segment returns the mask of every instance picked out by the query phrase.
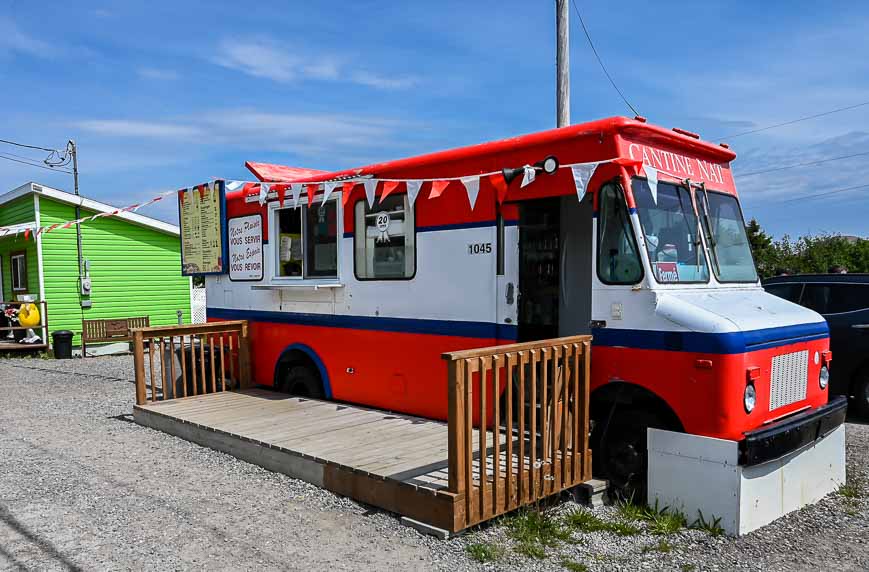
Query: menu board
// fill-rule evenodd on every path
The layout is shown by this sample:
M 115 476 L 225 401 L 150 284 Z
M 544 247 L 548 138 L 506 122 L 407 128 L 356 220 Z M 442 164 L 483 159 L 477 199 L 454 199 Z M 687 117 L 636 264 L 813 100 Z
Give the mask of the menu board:
M 222 180 L 197 186 L 178 192 L 179 218 L 181 233 L 181 245 L 182 275 L 218 274 L 225 272 L 226 247 L 224 230 L 225 212 L 225 192 Z
M 229 253 L 229 275 L 231 281 L 258 281 L 263 279 L 263 246 L 262 237 L 263 227 L 261 214 L 233 218 L 228 221 Z

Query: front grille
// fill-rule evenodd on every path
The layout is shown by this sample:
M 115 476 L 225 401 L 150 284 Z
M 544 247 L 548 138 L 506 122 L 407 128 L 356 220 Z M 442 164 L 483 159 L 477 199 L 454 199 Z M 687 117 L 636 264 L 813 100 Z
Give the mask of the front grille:
M 774 356 L 772 362 L 770 385 L 770 411 L 790 404 L 805 399 L 808 374 L 808 350 Z

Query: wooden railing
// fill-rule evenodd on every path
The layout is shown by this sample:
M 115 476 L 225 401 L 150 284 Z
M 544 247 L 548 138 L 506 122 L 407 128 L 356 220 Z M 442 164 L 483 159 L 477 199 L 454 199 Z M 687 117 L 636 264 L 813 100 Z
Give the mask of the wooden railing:
M 588 441 L 589 430 L 590 336 L 569 337 L 447 353 L 441 356 L 448 361 L 449 391 L 448 416 L 449 492 L 464 498 L 464 528 L 577 485 L 591 478 L 591 460 Z
M 139 406 L 151 402 L 244 388 L 251 384 L 251 369 L 248 328 L 247 321 L 228 321 L 194 325 L 136 328 L 132 330 L 135 368 L 136 401 Z M 146 369 L 146 354 L 148 365 Z

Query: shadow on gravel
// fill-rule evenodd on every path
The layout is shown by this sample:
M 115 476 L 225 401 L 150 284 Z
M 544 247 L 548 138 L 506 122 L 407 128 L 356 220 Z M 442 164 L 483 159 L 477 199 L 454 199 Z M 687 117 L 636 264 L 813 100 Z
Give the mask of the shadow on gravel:
M 67 570 L 75 572 L 83 572 L 83 569 L 68 559 L 50 542 L 46 539 L 34 533 L 17 520 L 4 506 L 0 505 L 0 521 L 38 547 L 47 555 L 61 564 Z M 10 555 L 3 554 L 12 562 L 15 563 L 22 569 L 27 569 Z
M 128 423 L 135 424 L 134 418 L 133 418 L 132 414 L 120 414 L 113 416 L 108 416 L 107 419 L 111 419 Z

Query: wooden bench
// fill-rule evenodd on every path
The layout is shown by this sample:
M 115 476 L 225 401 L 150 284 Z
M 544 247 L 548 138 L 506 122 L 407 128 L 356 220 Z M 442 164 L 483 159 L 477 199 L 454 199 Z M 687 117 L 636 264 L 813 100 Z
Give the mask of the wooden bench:
M 132 341 L 131 328 L 150 327 L 149 316 L 127 318 L 84 320 L 82 322 L 82 357 L 86 357 L 86 347 L 88 343 L 101 342 L 113 342 Z

